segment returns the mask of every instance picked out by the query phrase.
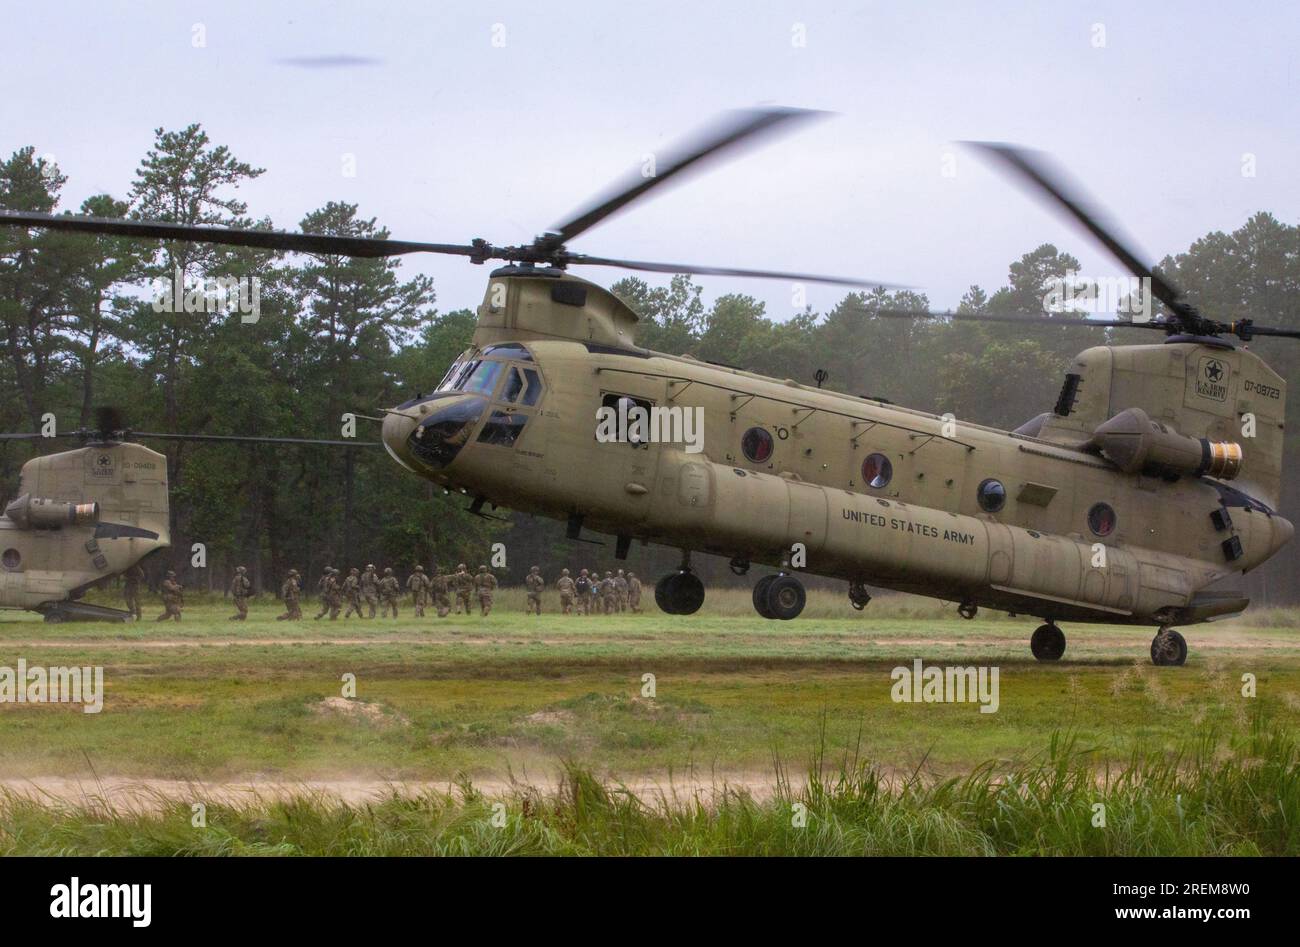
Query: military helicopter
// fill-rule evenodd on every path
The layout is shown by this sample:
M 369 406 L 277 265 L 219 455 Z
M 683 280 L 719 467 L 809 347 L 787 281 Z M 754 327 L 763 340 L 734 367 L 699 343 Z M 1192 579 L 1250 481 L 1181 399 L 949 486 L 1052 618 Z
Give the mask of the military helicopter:
M 753 585 L 754 609 L 765 619 L 797 617 L 807 600 L 799 571 L 845 580 L 853 607 L 867 606 L 870 585 L 955 601 L 968 619 L 982 607 L 1042 618 L 1029 643 L 1038 661 L 1059 660 L 1067 645 L 1058 621 L 1152 625 L 1151 659 L 1159 666 L 1185 663 L 1187 642 L 1174 628 L 1239 613 L 1249 604 L 1241 593 L 1211 589 L 1219 580 L 1258 567 L 1292 538 L 1293 525 L 1275 512 L 1280 486 L 1286 383 L 1254 353 L 1229 341 L 1300 333 L 1204 317 L 1092 216 L 1055 171 L 1037 155 L 1006 144 L 975 147 L 1091 232 L 1169 310 L 1149 322 L 1036 316 L 1052 324 L 1154 330 L 1167 335 L 1159 344 L 1096 346 L 1081 353 L 1067 371 L 1056 406 L 1013 431 L 1006 431 L 645 348 L 634 343 L 637 314 L 606 289 L 567 272 L 578 265 L 868 286 L 887 286 L 875 280 L 616 259 L 572 252 L 568 243 L 665 182 L 767 132 L 791 126 L 815 114 L 793 109 L 765 109 L 734 114 L 673 155 L 654 177 L 637 177 L 527 245 L 441 244 L 20 213 L 0 214 L 0 224 L 218 243 L 306 253 L 380 257 L 425 251 L 507 263 L 491 273 L 472 343 L 433 389 L 384 412 L 382 441 L 393 460 L 416 475 L 472 496 L 471 513 L 499 505 L 564 520 L 571 540 L 588 530 L 616 536 L 615 556 L 625 558 L 634 539 L 682 549 L 681 566 L 656 584 L 656 602 L 669 614 L 697 612 L 706 592 L 690 566 L 693 551 L 726 556 L 737 575 L 759 562 L 779 569 Z M 702 417 L 698 452 L 670 438 L 648 436 L 639 419 L 687 417 Z M 903 317 L 1002 320 L 1012 317 L 907 312 Z M 611 411 L 619 419 L 613 438 L 600 436 Z M 1247 417 L 1254 436 L 1240 438 Z
M 87 591 L 129 568 L 157 550 L 170 546 L 167 457 L 132 441 L 136 438 L 209 442 L 264 443 L 358 447 L 378 446 L 377 442 L 367 442 L 130 431 L 115 408 L 103 407 L 96 412 L 96 428 L 49 434 L 0 433 L 0 441 L 41 441 L 48 437 L 77 439 L 86 443 L 80 448 L 32 458 L 21 467 L 19 495 L 5 506 L 0 518 L 0 608 L 21 608 L 41 613 L 48 624 L 71 620 L 128 621 L 132 613 L 80 600 Z

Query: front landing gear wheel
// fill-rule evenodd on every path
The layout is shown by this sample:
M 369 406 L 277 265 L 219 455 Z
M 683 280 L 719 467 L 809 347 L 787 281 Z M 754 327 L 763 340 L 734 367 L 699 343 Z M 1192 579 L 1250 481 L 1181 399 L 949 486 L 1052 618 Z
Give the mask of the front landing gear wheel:
M 771 611 L 767 602 L 767 590 L 778 576 L 768 575 L 759 579 L 753 587 L 752 597 L 754 606 L 759 615 L 766 619 L 775 619 L 775 615 Z
M 1188 650 L 1185 638 L 1178 632 L 1172 629 L 1162 628 L 1153 639 L 1150 652 L 1153 663 L 1158 666 L 1182 666 L 1185 662 Z
M 702 581 L 692 573 L 683 571 L 667 575 L 656 584 L 655 591 L 656 602 L 662 611 L 670 614 L 685 615 L 694 613 L 702 606 L 705 596 L 705 590 Z
M 793 575 L 778 575 L 773 577 L 765 592 L 767 609 L 773 618 L 781 620 L 792 620 L 800 614 L 806 603 L 806 593 L 800 581 Z
M 1031 650 L 1035 658 L 1040 661 L 1055 661 L 1061 658 L 1066 648 L 1066 639 L 1062 631 L 1053 624 L 1040 625 L 1031 636 Z

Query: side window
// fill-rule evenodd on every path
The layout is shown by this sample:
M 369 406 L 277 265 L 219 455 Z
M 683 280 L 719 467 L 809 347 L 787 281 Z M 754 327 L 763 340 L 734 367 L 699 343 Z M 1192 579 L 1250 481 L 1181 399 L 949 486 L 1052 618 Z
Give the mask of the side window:
M 515 367 L 510 369 L 509 373 L 502 391 L 501 400 L 513 403 L 517 401 L 519 396 L 523 390 L 524 386 L 523 376 L 519 368 Z
M 483 427 L 478 438 L 478 442 L 505 447 L 513 447 L 527 420 L 527 415 L 511 414 L 505 412 L 495 411 L 491 415 Z
M 534 369 L 526 368 L 523 372 L 525 379 L 525 386 L 522 403 L 527 406 L 536 405 L 542 394 L 542 385 L 540 377 Z
M 524 406 L 535 406 L 540 399 L 542 391 L 542 385 L 539 374 L 531 368 L 512 367 L 502 390 L 501 399 L 512 403 L 518 403 Z
M 648 426 L 652 403 L 646 400 L 609 392 L 602 397 L 600 416 L 609 418 L 609 421 L 598 420 L 597 439 L 601 441 L 612 441 L 626 443 L 635 448 L 639 447 L 648 449 L 649 439 Z M 607 433 L 613 433 L 613 438 L 607 437 Z

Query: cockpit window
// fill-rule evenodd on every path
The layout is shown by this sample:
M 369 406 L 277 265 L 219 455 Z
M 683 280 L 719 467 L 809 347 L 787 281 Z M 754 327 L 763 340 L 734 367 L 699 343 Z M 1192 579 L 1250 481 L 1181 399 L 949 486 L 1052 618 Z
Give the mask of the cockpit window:
M 522 431 L 527 419 L 527 415 L 494 411 L 484 425 L 478 438 L 478 442 L 500 446 L 512 447 Z
M 511 368 L 502 392 L 501 399 L 508 402 L 516 402 L 524 387 L 524 383 L 522 374 L 520 368 Z
M 526 406 L 532 406 L 536 405 L 541 396 L 542 388 L 540 377 L 534 369 L 519 367 L 512 367 L 502 389 L 501 400 Z
M 410 436 L 407 442 L 412 453 L 432 469 L 440 469 L 451 463 L 462 448 L 468 441 L 473 428 L 483 412 L 485 403 L 482 399 L 472 398 L 458 400 L 436 411 L 421 423 Z
M 468 393 L 476 393 L 491 397 L 504 367 L 503 362 L 485 361 L 476 361 L 472 370 L 466 377 L 463 383 L 458 385 L 459 389 Z
M 468 350 L 452 363 L 443 378 L 435 389 L 435 391 L 442 391 L 451 390 L 466 364 L 467 360 Z
M 527 406 L 532 406 L 536 404 L 540 398 L 542 389 L 541 381 L 537 371 L 527 368 L 522 370 L 525 377 L 526 385 L 522 399 L 522 403 Z
M 490 346 L 485 350 L 483 354 L 524 361 L 532 361 L 532 355 L 523 345 L 516 343 L 506 343 Z

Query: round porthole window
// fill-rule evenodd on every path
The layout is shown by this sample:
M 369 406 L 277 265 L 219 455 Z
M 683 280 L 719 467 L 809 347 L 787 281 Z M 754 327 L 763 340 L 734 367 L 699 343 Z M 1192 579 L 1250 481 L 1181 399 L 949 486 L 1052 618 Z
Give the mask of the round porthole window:
M 13 548 L 7 548 L 0 557 L 0 563 L 1 561 L 5 570 L 12 571 L 17 570 L 21 564 L 21 555 L 17 549 Z
M 862 478 L 864 483 L 871 488 L 879 489 L 887 486 L 892 478 L 892 463 L 886 456 L 880 453 L 872 453 L 865 458 L 862 465 Z
M 766 463 L 772 456 L 774 443 L 772 435 L 765 429 L 761 427 L 752 427 L 746 431 L 742 438 L 741 446 L 744 456 L 753 463 Z
M 1117 516 L 1112 507 L 1105 503 L 1097 503 L 1089 510 L 1087 518 L 1089 527 L 1094 534 L 1101 537 L 1109 536 L 1113 531 L 1117 522 Z
M 981 482 L 977 491 L 977 498 L 980 508 L 986 512 L 997 512 L 1003 508 L 1006 498 L 1006 490 L 1001 482 L 990 477 Z

